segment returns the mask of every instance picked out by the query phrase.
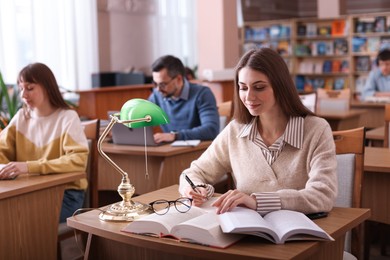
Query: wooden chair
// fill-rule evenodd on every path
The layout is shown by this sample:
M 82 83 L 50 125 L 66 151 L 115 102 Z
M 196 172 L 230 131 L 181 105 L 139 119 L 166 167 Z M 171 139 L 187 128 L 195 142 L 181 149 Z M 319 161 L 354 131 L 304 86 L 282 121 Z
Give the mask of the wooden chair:
M 350 109 L 351 91 L 348 87 L 348 89 L 336 90 L 329 90 L 320 88 L 318 89 L 317 90 L 317 98 L 316 111 L 330 111 L 334 112 L 347 111 Z
M 337 170 L 338 176 L 338 195 L 335 204 L 338 207 L 349 207 L 360 208 L 362 205 L 362 184 L 364 168 L 365 129 L 364 127 L 354 129 L 339 131 L 334 131 L 333 135 L 335 143 L 338 166 Z M 363 259 L 363 253 L 364 235 L 362 226 L 358 226 L 351 231 L 347 236 L 345 246 L 344 259 Z M 352 255 L 348 253 L 349 250 L 352 254 Z
M 82 121 L 81 123 L 84 128 L 84 132 L 88 140 L 89 150 L 90 150 L 88 158 L 87 171 L 86 169 L 88 184 L 88 188 L 85 195 L 84 203 L 83 207 L 87 208 L 94 207 L 94 208 L 98 207 L 98 201 L 97 178 L 98 159 L 97 142 L 99 137 L 100 125 L 100 119 L 94 119 L 92 120 Z M 66 222 L 64 223 L 60 223 L 58 228 L 57 247 L 57 259 L 62 259 L 61 241 L 62 241 L 71 237 L 74 236 L 74 229 L 67 226 Z
M 220 118 L 220 131 L 222 131 L 225 126 L 229 123 L 232 118 L 233 114 L 233 102 L 231 101 L 228 101 L 218 104 L 218 111 Z

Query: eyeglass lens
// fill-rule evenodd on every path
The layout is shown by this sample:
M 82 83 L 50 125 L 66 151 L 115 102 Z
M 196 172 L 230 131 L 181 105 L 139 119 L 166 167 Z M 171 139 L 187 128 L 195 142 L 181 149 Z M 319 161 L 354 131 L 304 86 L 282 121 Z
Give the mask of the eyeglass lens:
M 192 200 L 189 198 L 180 198 L 174 201 L 160 200 L 155 201 L 151 203 L 150 204 L 153 210 L 156 214 L 162 215 L 166 214 L 169 210 L 170 208 L 170 204 L 173 203 L 177 211 L 184 213 L 190 210 L 192 204 Z
M 157 83 L 153 81 L 154 88 L 155 86 L 157 89 L 157 87 L 161 89 L 165 89 L 176 77 L 177 76 L 173 77 L 172 76 L 171 80 L 170 80 L 167 82 L 165 82 Z

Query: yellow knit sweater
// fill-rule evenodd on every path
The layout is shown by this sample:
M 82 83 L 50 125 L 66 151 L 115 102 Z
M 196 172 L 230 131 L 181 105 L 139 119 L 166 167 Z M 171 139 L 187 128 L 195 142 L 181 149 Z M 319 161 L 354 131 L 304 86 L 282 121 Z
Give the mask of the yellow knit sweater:
M 89 150 L 87 141 L 78 116 L 76 112 L 72 110 L 59 109 L 51 115 L 44 117 L 38 117 L 32 114 L 31 118 L 26 118 L 21 108 L 13 118 L 10 123 L 0 134 L 0 163 L 5 164 L 11 161 L 26 161 L 29 173 L 38 173 L 42 174 L 74 172 L 85 172 Z M 67 184 L 67 189 L 87 189 L 87 179 L 81 179 L 73 183 Z

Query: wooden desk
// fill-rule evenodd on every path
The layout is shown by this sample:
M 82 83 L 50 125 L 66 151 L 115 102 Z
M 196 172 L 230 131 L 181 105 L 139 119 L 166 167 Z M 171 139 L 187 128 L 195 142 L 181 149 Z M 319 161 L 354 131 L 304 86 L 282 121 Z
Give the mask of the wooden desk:
M 390 193 L 390 149 L 381 147 L 366 147 L 365 150 L 363 183 L 362 190 L 362 206 L 371 209 L 371 215 L 370 220 L 376 221 L 381 223 L 390 224 L 390 207 L 389 203 Z
M 315 222 L 331 235 L 337 241 L 331 242 L 317 242 L 309 241 L 289 242 L 283 245 L 276 245 L 258 237 L 249 236 L 228 248 L 224 249 L 220 249 L 186 243 L 179 243 L 175 240 L 169 239 L 163 239 L 125 233 L 120 231 L 127 223 L 101 222 L 98 217 L 100 211 L 95 210 L 72 217 L 67 220 L 68 225 L 79 230 L 89 233 L 89 237 L 88 242 L 90 247 L 86 249 L 86 254 L 84 259 L 123 259 L 123 255 L 130 259 L 219 259 L 300 259 L 342 259 L 345 233 L 358 225 L 368 218 L 370 213 L 368 209 L 338 208 L 334 208 L 326 218 L 315 220 Z M 175 185 L 134 198 L 139 202 L 148 203 L 158 198 L 172 200 L 178 197 L 178 185 Z
M 359 126 L 364 126 L 370 129 L 376 128 L 384 125 L 384 118 L 385 104 L 383 103 L 366 102 L 362 101 L 352 101 L 351 104 L 351 109 L 363 109 L 367 111 L 367 113 L 363 114 L 362 115 L 360 119 Z
M 60 212 L 62 203 L 65 184 L 79 179 L 85 177 L 85 173 L 69 173 L 65 174 L 38 175 L 20 176 L 16 180 L 0 181 L 0 221 L 1 225 L 0 240 L 0 259 L 56 259 L 57 253 L 57 236 Z
M 145 155 L 144 146 L 139 146 L 117 145 L 110 143 L 104 143 L 102 147 L 103 151 L 129 175 L 130 181 L 135 187 L 135 194 L 143 194 L 149 192 L 178 183 L 179 177 L 183 170 L 189 167 L 191 162 L 199 157 L 207 148 L 211 143 L 211 141 L 204 141 L 195 147 L 173 147 L 169 144 L 160 146 L 147 148 L 147 156 L 149 179 L 145 179 Z M 121 180 L 121 175 L 114 170 L 101 156 L 99 156 L 98 165 L 98 190 L 117 190 Z
M 366 140 L 368 141 L 368 145 L 370 146 L 377 147 L 383 147 L 384 143 L 385 127 L 383 126 L 379 127 L 366 131 Z
M 79 100 L 79 105 L 77 111 L 80 117 L 86 117 L 90 119 L 94 119 L 98 118 L 100 119 L 107 120 L 108 118 L 107 111 L 119 111 L 124 103 L 130 99 L 135 98 L 140 98 L 147 99 L 152 91 L 153 85 L 149 84 L 141 85 L 135 85 L 121 86 L 107 87 L 95 88 L 90 90 L 80 91 L 76 92 L 80 95 Z
M 360 118 L 363 114 L 367 113 L 367 111 L 363 109 L 349 109 L 351 110 L 338 112 L 332 111 L 320 110 L 316 111 L 316 115 L 325 119 L 328 121 L 333 131 L 345 130 L 359 127 L 360 125 Z

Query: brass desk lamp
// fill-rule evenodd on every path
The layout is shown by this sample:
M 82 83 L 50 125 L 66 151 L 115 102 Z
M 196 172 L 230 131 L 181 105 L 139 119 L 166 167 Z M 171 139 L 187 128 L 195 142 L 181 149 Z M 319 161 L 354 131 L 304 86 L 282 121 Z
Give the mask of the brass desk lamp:
M 157 105 L 147 100 L 141 99 L 131 99 L 123 105 L 120 112 L 111 116 L 111 120 L 107 127 L 104 130 L 98 141 L 97 147 L 100 154 L 106 161 L 122 175 L 122 179 L 121 183 L 118 187 L 118 193 L 123 199 L 121 202 L 113 204 L 105 211 L 99 215 L 99 219 L 106 221 L 132 221 L 143 216 L 151 213 L 149 206 L 138 202 L 136 202 L 131 199 L 135 191 L 134 187 L 130 182 L 128 174 L 124 171 L 105 154 L 102 149 L 102 144 L 107 135 L 115 124 L 118 123 L 122 124 L 130 128 L 138 128 L 150 126 L 155 126 L 168 123 L 170 122 L 165 112 Z

